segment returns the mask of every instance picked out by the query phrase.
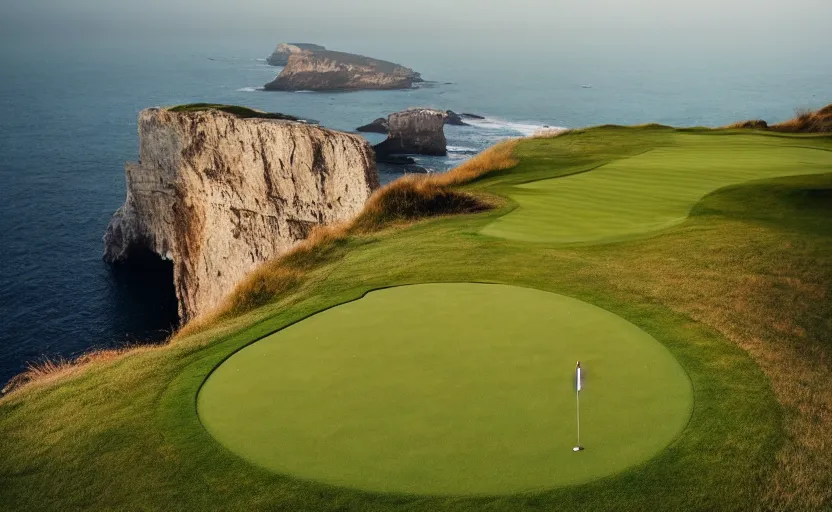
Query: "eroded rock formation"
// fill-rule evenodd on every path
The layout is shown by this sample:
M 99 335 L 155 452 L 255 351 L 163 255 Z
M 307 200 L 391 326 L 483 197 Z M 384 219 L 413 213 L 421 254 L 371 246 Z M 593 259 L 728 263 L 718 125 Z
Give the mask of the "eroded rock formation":
M 447 115 L 445 120 L 445 124 L 449 125 L 458 126 L 469 126 L 468 123 L 465 123 L 461 115 L 451 110 L 446 110 Z
M 356 131 L 361 132 L 378 133 L 387 134 L 389 130 L 388 122 L 387 118 L 378 118 L 370 123 L 356 128 Z M 474 117 L 470 114 L 459 114 L 451 110 L 447 110 L 444 122 L 445 125 L 459 126 L 471 126 L 463 120 L 464 118 L 475 119 L 484 119 L 481 117 Z
M 286 66 L 289 56 L 296 53 L 301 53 L 307 51 L 323 51 L 327 49 L 323 46 L 309 43 L 279 43 L 273 52 L 267 59 L 267 63 L 273 66 Z
M 104 236 L 106 262 L 129 263 L 132 254 L 148 250 L 174 263 L 174 281 L 181 320 L 187 320 L 213 308 L 249 272 L 263 262 L 285 251 L 306 237 L 314 226 L 347 219 L 358 213 L 373 190 L 379 186 L 371 146 L 361 137 L 299 122 L 241 117 L 220 111 L 175 112 L 158 108 L 143 110 L 139 116 L 140 161 L 126 164 L 127 196 L 125 203 L 114 215 Z
M 348 53 L 331 51 L 305 51 L 290 54 L 286 65 L 275 80 L 265 85 L 266 90 L 296 91 L 300 90 L 321 91 L 375 89 L 404 89 L 411 88 L 413 84 L 422 81 L 420 75 L 411 69 L 394 63 Z
M 447 112 L 442 110 L 419 108 L 413 108 L 400 112 L 390 114 L 387 121 L 388 127 L 388 138 L 374 147 L 378 156 L 383 157 L 388 155 L 409 154 L 436 155 L 441 156 L 447 155 L 447 142 L 444 132 L 444 126 L 447 116 Z

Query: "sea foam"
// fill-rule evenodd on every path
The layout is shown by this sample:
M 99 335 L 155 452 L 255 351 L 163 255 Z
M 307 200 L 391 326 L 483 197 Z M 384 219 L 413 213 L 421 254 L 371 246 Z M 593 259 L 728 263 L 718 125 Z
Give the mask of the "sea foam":
M 543 130 L 563 130 L 564 128 L 555 126 L 536 123 L 524 122 L 516 122 L 508 121 L 496 118 L 474 119 L 465 118 L 465 122 L 470 125 L 475 127 L 492 131 L 503 131 L 512 132 L 522 136 L 532 136 Z

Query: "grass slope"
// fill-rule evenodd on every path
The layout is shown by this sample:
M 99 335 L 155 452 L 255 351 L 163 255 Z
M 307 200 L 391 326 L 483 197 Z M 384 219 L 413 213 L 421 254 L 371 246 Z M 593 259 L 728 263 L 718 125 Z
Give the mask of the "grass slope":
M 651 458 L 677 436 L 689 419 L 693 401 L 689 379 L 667 350 L 644 331 L 603 309 L 563 296 L 522 287 L 458 283 L 405 286 L 375 291 L 359 300 L 322 312 L 262 340 L 235 354 L 211 375 L 199 394 L 198 412 L 207 429 L 228 448 L 260 466 L 311 480 L 374 491 L 457 495 L 514 493 L 586 482 L 615 473 Z M 582 443 L 589 448 L 578 456 L 571 451 L 576 442 L 574 364 L 579 358 L 588 377 L 582 399 Z
M 801 146 L 799 141 L 784 139 L 772 139 L 761 145 L 759 135 L 738 135 L 727 138 L 686 133 L 675 133 L 663 141 L 661 147 L 612 161 L 589 172 L 562 178 L 542 180 L 518 186 L 509 196 L 519 204 L 518 208 L 485 227 L 482 234 L 516 240 L 565 244 L 572 243 L 594 243 L 624 239 L 661 230 L 684 221 L 690 210 L 701 198 L 717 189 L 743 182 L 781 176 L 832 172 L 832 155 L 827 151 Z
M 401 229 L 348 231 L 343 237 L 320 237 L 315 244 L 265 266 L 231 298 L 235 315 L 186 331 L 165 348 L 147 349 L 52 380 L 41 380 L 0 399 L 0 500 L 8 510 L 528 510 L 824 510 L 832 504 L 832 372 L 830 368 L 832 261 L 832 181 L 828 174 L 760 181 L 718 190 L 699 201 L 686 221 L 650 237 L 609 244 L 567 248 L 546 242 L 533 244 L 480 235 L 482 229 L 517 206 L 506 198 L 502 208 L 473 215 L 440 218 Z M 298 320 L 381 287 L 428 282 L 499 282 L 558 293 L 594 304 L 627 319 L 665 345 L 689 374 L 695 403 L 690 422 L 671 445 L 644 464 L 586 484 L 495 498 L 438 497 L 370 493 L 302 481 L 258 468 L 220 446 L 202 426 L 196 412 L 196 394 L 210 372 L 233 352 Z M 546 140 L 524 141 L 515 149 L 520 163 L 513 169 L 494 172 L 466 187 L 469 193 L 508 197 L 522 183 L 572 174 L 663 146 L 678 133 L 723 139 L 750 135 L 746 131 L 682 132 L 660 127 L 627 128 L 603 127 Z M 832 138 L 762 134 L 754 136 L 761 146 L 782 142 L 832 150 Z M 291 287 L 280 284 L 291 273 Z

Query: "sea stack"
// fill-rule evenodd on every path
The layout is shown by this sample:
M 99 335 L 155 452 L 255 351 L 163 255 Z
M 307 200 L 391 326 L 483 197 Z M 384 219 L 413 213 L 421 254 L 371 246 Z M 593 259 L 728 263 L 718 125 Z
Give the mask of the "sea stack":
M 349 219 L 358 213 L 379 182 L 370 145 L 362 137 L 294 121 L 243 116 L 217 110 L 177 111 L 152 107 L 139 113 L 140 162 L 126 164 L 127 197 L 123 206 L 114 214 L 104 237 L 106 262 L 129 265 L 132 255 L 150 252 L 173 262 L 174 282 L 182 322 L 217 307 L 222 299 L 246 274 L 265 261 L 283 253 L 307 237 L 315 226 Z
M 404 89 L 412 88 L 413 84 L 423 81 L 419 73 L 398 64 L 348 53 L 331 51 L 302 51 L 289 54 L 286 66 L 272 82 L 265 85 L 265 90 L 288 91 L 334 91 Z
M 286 66 L 289 56 L 296 53 L 302 53 L 306 51 L 322 51 L 327 49 L 323 46 L 310 43 L 279 43 L 273 52 L 267 59 L 267 64 L 274 66 Z
M 447 154 L 447 142 L 444 132 L 444 128 L 447 111 L 423 108 L 412 108 L 401 112 L 390 114 L 387 119 L 388 131 L 388 138 L 374 147 L 377 155 L 383 158 L 389 155 L 414 154 L 443 156 Z
M 387 134 L 389 130 L 388 122 L 387 118 L 378 118 L 370 123 L 361 126 L 355 129 L 359 132 L 380 133 Z M 480 119 L 484 119 L 481 117 L 474 117 L 470 114 L 459 114 L 451 110 L 447 110 L 444 122 L 445 125 L 460 126 L 471 126 L 463 120 L 463 118 Z

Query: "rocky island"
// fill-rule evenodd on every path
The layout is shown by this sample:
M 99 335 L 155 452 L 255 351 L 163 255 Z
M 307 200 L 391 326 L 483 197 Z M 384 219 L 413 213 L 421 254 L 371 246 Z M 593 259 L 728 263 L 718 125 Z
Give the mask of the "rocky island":
M 183 322 L 213 308 L 251 270 L 306 238 L 314 226 L 345 220 L 358 213 L 379 182 L 370 145 L 359 136 L 294 121 L 290 116 L 273 115 L 241 108 L 197 105 L 170 109 L 154 108 L 143 110 L 139 116 L 140 160 L 126 165 L 127 197 L 123 206 L 114 214 L 104 237 L 106 262 L 129 265 L 134 255 L 150 252 L 173 263 L 173 275 L 180 316 Z
M 319 51 L 326 50 L 325 46 L 309 43 L 280 43 L 266 60 L 269 65 L 276 66 L 286 66 L 289 56 L 296 53 L 302 53 L 306 51 Z
M 320 51 L 304 51 L 290 53 L 285 67 L 273 81 L 265 85 L 265 90 L 286 91 L 308 90 L 313 91 L 331 91 L 407 89 L 422 81 L 420 74 L 409 68 L 390 62 L 353 54 L 326 50 Z
M 378 158 L 382 161 L 391 155 L 418 154 L 425 155 L 443 156 L 447 154 L 447 142 L 444 132 L 444 126 L 448 115 L 447 111 L 424 108 L 411 108 L 404 111 L 390 114 L 387 119 L 386 123 L 388 138 L 374 147 Z

